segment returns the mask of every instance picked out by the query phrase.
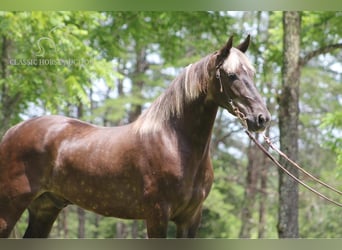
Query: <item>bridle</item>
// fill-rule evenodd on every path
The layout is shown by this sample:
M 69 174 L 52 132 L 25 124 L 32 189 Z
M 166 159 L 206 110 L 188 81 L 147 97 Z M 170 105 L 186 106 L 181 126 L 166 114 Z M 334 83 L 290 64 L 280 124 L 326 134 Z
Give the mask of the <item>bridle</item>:
M 325 200 L 338 206 L 342 208 L 342 203 L 337 202 L 316 190 L 305 183 L 293 174 L 281 164 L 278 160 L 274 158 L 266 148 L 258 142 L 258 141 L 248 129 L 247 120 L 246 116 L 239 110 L 237 106 L 235 106 L 232 99 L 227 92 L 224 93 L 228 95 L 228 103 L 232 109 L 234 113 L 242 125 L 245 132 L 249 137 L 258 147 L 274 164 L 297 182 L 312 192 Z M 305 170 L 292 160 L 284 153 L 279 149 L 271 142 L 270 138 L 263 134 L 264 141 L 268 144 L 271 149 L 277 153 L 286 160 L 293 166 L 305 175 L 326 188 L 342 196 L 342 192 L 320 180 Z M 218 64 L 216 67 L 216 78 L 218 79 L 220 86 L 220 92 L 222 93 L 224 92 L 224 88 L 222 83 L 220 70 L 223 63 Z
M 233 100 L 229 95 L 228 92 L 224 91 L 224 86 L 222 83 L 220 70 L 222 65 L 222 63 L 220 63 L 220 64 L 216 66 L 216 78 L 218 79 L 220 86 L 220 91 L 221 93 L 225 92 L 225 93 L 228 97 L 228 103 L 234 113 L 238 118 L 239 120 L 245 128 L 248 128 L 247 123 L 247 119 L 243 113 L 234 105 Z
M 297 182 L 312 192 L 325 200 L 338 206 L 342 208 L 342 203 L 336 201 L 332 199 L 321 193 L 305 183 L 293 174 L 281 164 L 278 160 L 274 158 L 266 148 L 258 142 L 258 141 L 248 129 L 245 115 L 241 112 L 239 110 L 234 104 L 231 100 L 229 102 L 235 114 L 241 123 L 244 128 L 245 132 L 249 137 L 258 147 L 274 164 Z M 263 134 L 264 141 L 269 145 L 269 147 L 290 163 L 290 164 L 296 168 L 305 175 L 326 188 L 342 196 L 342 192 L 322 181 L 305 170 L 292 160 L 284 153 L 279 149 L 271 142 L 270 138 Z

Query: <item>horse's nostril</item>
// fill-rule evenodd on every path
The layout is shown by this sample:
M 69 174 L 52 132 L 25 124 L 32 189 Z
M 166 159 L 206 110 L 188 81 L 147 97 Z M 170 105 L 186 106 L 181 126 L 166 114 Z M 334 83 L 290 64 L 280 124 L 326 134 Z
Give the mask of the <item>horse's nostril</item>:
M 264 127 L 268 121 L 268 118 L 263 115 L 264 114 L 259 114 L 258 119 L 258 124 L 260 127 Z
M 269 115 L 259 114 L 257 118 L 257 123 L 260 128 L 266 128 L 269 124 L 271 119 Z

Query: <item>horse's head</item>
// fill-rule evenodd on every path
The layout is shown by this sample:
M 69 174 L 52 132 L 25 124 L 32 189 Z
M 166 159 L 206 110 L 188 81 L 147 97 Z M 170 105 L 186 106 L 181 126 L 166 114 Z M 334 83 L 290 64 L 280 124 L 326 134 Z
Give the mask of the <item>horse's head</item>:
M 249 36 L 240 44 L 236 48 L 232 47 L 232 38 L 231 36 L 226 45 L 219 51 L 214 54 L 215 66 L 215 79 L 210 89 L 210 95 L 218 105 L 228 110 L 231 114 L 236 115 L 235 107 L 243 114 L 242 115 L 246 120 L 249 131 L 262 131 L 270 124 L 270 114 L 262 98 L 256 88 L 253 80 L 255 72 L 254 68 L 244 53 L 248 48 L 250 40 L 250 36 Z

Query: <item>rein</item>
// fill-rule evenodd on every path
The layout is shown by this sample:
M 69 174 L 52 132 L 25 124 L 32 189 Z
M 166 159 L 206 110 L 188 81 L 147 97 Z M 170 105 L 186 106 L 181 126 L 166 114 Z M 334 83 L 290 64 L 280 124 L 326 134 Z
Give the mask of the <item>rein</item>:
M 230 99 L 229 103 L 233 109 L 234 112 L 240 121 L 245 130 L 245 132 L 249 137 L 268 158 L 278 167 L 297 182 L 315 194 L 327 201 L 336 205 L 337 206 L 342 207 L 342 203 L 335 201 L 321 193 L 316 190 L 305 183 L 294 175 L 276 160 L 268 151 L 263 145 L 261 145 L 248 129 L 245 115 L 241 112 L 239 110 Z M 342 192 L 320 180 L 305 170 L 292 160 L 284 153 L 279 149 L 274 146 L 270 139 L 264 134 L 263 136 L 265 141 L 270 147 L 273 150 L 290 163 L 296 168 L 310 178 L 328 189 L 342 196 Z
M 323 199 L 340 207 L 342 207 L 342 203 L 335 201 L 316 190 L 305 183 L 293 174 L 282 165 L 281 165 L 279 161 L 273 157 L 263 145 L 261 145 L 248 129 L 246 118 L 244 114 L 236 107 L 231 98 L 228 103 L 232 107 L 233 111 L 240 121 L 243 127 L 245 132 L 249 137 L 257 146 L 276 166 L 281 169 L 289 176 L 295 180 L 295 181 Z M 310 178 L 323 186 L 328 189 L 342 196 L 342 192 L 320 180 L 305 170 L 287 156 L 287 155 L 277 148 L 274 145 L 268 137 L 263 133 L 264 140 L 269 146 L 273 150 L 286 160 L 293 166 Z M 218 65 L 216 69 L 216 77 L 219 81 L 220 85 L 220 92 L 223 92 L 223 85 L 221 80 L 220 71 L 220 65 Z

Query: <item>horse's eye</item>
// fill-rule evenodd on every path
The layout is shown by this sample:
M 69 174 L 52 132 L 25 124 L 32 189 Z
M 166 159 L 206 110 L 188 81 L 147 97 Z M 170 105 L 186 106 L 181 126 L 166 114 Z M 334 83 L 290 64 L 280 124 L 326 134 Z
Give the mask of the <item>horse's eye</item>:
M 237 75 L 233 73 L 229 73 L 228 76 L 229 79 L 232 80 L 232 81 L 237 79 Z

